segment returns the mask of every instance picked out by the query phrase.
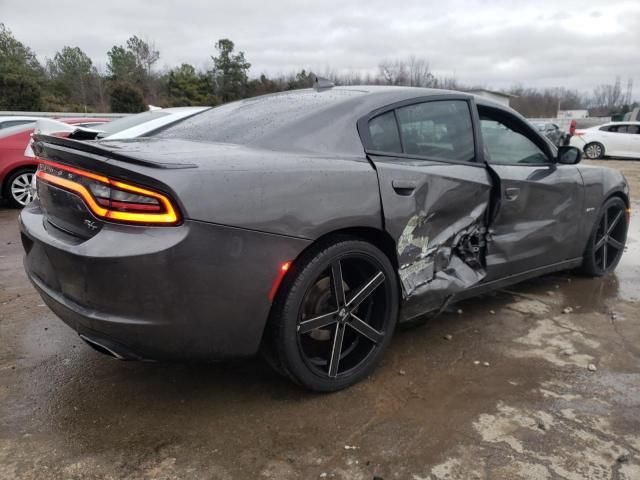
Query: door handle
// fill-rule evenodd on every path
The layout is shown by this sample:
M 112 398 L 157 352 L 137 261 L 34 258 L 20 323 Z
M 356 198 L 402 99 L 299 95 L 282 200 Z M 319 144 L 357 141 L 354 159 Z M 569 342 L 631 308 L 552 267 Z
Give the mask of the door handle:
M 520 188 L 512 187 L 505 189 L 505 199 L 509 201 L 512 201 L 517 199 L 519 195 L 520 191 Z
M 417 182 L 410 180 L 393 179 L 392 184 L 393 188 L 398 195 L 408 196 L 412 194 L 417 187 Z

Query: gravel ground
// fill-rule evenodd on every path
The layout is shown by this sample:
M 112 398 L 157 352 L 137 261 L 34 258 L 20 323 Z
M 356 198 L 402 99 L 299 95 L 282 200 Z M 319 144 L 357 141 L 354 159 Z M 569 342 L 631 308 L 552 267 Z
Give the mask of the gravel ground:
M 41 479 L 59 478 L 208 479 L 256 478 L 423 479 L 640 479 L 640 228 L 638 203 L 634 203 L 628 249 L 615 275 L 602 279 L 589 279 L 569 274 L 548 276 L 457 305 L 463 313 L 447 313 L 421 327 L 398 333 L 383 363 L 369 379 L 349 390 L 329 395 L 309 395 L 276 376 L 258 361 L 210 365 L 149 364 L 114 361 L 93 351 L 47 309 L 24 276 L 15 210 L 0 209 L 0 478 Z M 640 192 L 640 162 L 596 161 L 624 171 L 635 192 Z

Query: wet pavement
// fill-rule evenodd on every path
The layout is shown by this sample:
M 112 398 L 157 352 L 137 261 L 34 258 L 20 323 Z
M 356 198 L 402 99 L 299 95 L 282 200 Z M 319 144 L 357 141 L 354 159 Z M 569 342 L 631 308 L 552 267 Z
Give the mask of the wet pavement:
M 349 390 L 329 395 L 315 395 L 301 391 L 256 360 L 214 365 L 151 364 L 114 361 L 93 351 L 47 309 L 28 282 L 22 268 L 22 254 L 14 210 L 0 209 L 0 478 L 47 479 L 51 478 L 220 479 L 250 478 L 423 479 L 640 479 L 640 207 L 635 203 L 627 252 L 614 276 L 593 280 L 568 273 L 544 277 L 457 305 L 455 309 L 418 328 L 398 332 L 382 364 L 370 378 Z M 640 192 L 640 165 L 620 161 L 632 184 L 632 191 Z

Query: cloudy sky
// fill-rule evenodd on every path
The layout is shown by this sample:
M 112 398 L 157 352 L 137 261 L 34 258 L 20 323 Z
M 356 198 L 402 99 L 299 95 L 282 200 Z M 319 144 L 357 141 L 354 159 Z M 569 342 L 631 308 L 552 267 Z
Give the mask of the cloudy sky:
M 17 38 L 34 49 L 40 58 L 50 57 L 64 45 L 79 46 L 89 54 L 97 65 L 104 67 L 107 51 L 115 44 L 123 44 L 132 33 L 154 42 L 161 53 L 159 69 L 185 62 L 208 68 L 216 39 L 231 38 L 252 64 L 251 75 L 287 73 L 303 68 L 314 71 L 375 71 L 381 60 L 417 56 L 426 58 L 437 76 L 454 76 L 463 83 L 498 88 L 520 83 L 538 87 L 564 86 L 590 92 L 595 84 L 612 83 L 619 74 L 625 86 L 628 77 L 636 80 L 636 99 L 640 90 L 640 0 L 576 0 L 550 1 L 424 0 L 401 2 L 397 0 L 317 0 L 313 1 L 297 0 L 184 0 L 180 1 L 90 0 L 0 0 L 0 18 Z

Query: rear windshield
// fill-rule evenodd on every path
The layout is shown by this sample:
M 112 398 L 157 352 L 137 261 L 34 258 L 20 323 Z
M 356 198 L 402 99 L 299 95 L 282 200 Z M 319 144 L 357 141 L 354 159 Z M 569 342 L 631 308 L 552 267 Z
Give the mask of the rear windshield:
M 312 128 L 317 128 L 312 118 L 318 118 L 319 114 L 329 123 L 345 112 L 338 112 L 348 105 L 348 101 L 363 94 L 356 91 L 334 89 L 329 91 L 301 90 L 263 96 L 235 102 L 220 106 L 171 126 L 158 134 L 158 137 L 200 141 L 251 145 L 266 144 L 275 145 L 291 143 L 296 135 L 303 135 Z M 330 113 L 325 117 L 321 112 Z
M 144 123 L 170 114 L 161 110 L 154 110 L 124 117 L 97 127 L 97 129 L 101 131 L 101 134 L 97 137 L 103 138 L 126 129 L 131 128 Z

